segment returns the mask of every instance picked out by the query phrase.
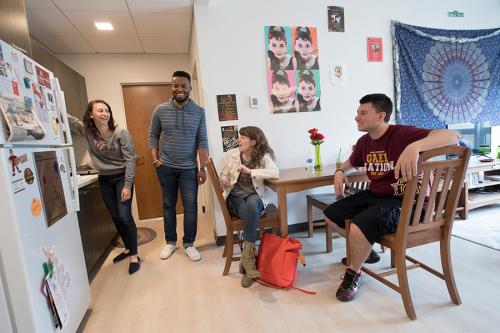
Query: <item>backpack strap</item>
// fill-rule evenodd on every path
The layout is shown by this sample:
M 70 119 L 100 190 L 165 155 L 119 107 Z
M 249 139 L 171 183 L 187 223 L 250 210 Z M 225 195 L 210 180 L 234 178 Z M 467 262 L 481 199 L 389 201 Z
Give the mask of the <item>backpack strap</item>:
M 318 292 L 314 291 L 310 291 L 305 289 L 294 287 L 279 287 L 259 279 L 255 281 L 264 286 L 276 289 L 286 290 L 289 289 L 293 289 L 298 290 L 302 292 L 307 294 L 314 295 Z

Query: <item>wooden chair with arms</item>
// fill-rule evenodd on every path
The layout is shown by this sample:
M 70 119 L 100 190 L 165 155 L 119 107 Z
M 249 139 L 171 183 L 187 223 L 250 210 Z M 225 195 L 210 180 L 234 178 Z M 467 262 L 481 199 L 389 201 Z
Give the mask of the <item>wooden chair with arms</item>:
M 243 243 L 243 239 L 235 240 L 235 232 L 241 232 L 243 229 L 244 221 L 233 215 L 231 215 L 224 199 L 222 190 L 219 183 L 219 177 L 211 158 L 206 163 L 209 176 L 218 202 L 219 202 L 227 230 L 223 255 L 226 259 L 223 275 L 228 275 L 232 261 L 238 261 L 242 258 L 239 256 L 233 256 L 234 245 Z M 265 213 L 260 216 L 259 227 L 262 230 L 268 228 L 280 229 L 279 218 L 279 212 L 276 206 L 270 203 L 266 208 Z
M 377 273 L 362 266 L 361 270 L 401 294 L 407 316 L 413 320 L 417 319 L 411 296 L 407 275 L 407 270 L 420 267 L 440 278 L 445 280 L 449 294 L 453 303 L 459 305 L 461 301 L 456 286 L 452 268 L 450 249 L 451 232 L 457 205 L 464 179 L 470 155 L 470 150 L 459 146 L 448 146 L 425 151 L 420 154 L 420 169 L 423 173 L 422 184 L 419 186 L 419 177 L 413 177 L 406 185 L 397 229 L 395 233 L 378 237 L 376 242 L 391 249 L 391 265 L 393 269 Z M 442 269 L 442 273 L 415 259 L 406 255 L 406 249 L 434 242 L 439 242 Z M 398 278 L 398 285 L 388 281 L 385 276 L 397 274 Z M 448 155 L 455 155 L 454 159 L 431 161 L 435 157 L 444 157 Z M 348 235 L 350 223 L 346 223 L 346 231 Z M 406 259 L 414 264 L 406 266 Z M 430 189 L 430 194 L 426 197 L 427 189 Z M 349 239 L 347 239 L 347 247 L 349 250 Z M 418 191 L 419 187 L 424 190 Z

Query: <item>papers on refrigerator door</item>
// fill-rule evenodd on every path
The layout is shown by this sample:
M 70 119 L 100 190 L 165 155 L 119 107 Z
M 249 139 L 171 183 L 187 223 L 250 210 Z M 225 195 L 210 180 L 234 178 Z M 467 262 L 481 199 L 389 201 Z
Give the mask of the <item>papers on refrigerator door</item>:
M 66 271 L 65 266 L 56 253 L 54 245 L 50 246 L 44 245 L 42 249 L 47 258 L 47 262 L 43 264 L 44 274 L 45 272 L 45 295 L 47 298 L 48 303 L 53 316 L 54 326 L 62 330 L 69 320 L 70 314 L 66 301 L 67 292 L 70 282 L 70 277 L 68 272 Z
M 0 96 L 0 108 L 2 120 L 2 124 L 4 128 L 5 141 L 9 142 L 28 141 L 38 141 L 43 139 L 45 135 L 45 132 L 40 122 L 32 109 L 32 100 L 30 99 L 2 93 Z

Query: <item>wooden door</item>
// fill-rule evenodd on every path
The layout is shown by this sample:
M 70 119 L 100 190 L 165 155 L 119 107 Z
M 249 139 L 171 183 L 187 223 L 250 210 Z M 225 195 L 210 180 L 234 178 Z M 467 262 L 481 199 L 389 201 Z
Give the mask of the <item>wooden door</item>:
M 153 165 L 151 156 L 148 146 L 148 134 L 152 114 L 156 106 L 166 101 L 172 97 L 171 85 L 169 84 L 131 85 L 122 86 L 127 123 L 127 127 L 133 139 L 138 159 L 135 178 L 135 188 L 139 219 L 144 219 L 158 217 L 163 215 L 161 188 Z M 176 209 L 178 214 L 183 214 L 181 199 L 179 195 Z

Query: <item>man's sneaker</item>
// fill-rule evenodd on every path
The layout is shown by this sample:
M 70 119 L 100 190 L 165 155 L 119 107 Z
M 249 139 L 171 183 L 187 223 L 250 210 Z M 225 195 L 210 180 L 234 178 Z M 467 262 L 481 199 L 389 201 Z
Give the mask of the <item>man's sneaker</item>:
M 189 259 L 193 261 L 198 261 L 202 258 L 200 254 L 197 249 L 194 246 L 190 246 L 190 247 L 185 248 L 185 252 Z
M 361 278 L 361 273 L 356 273 L 353 269 L 347 268 L 345 273 L 343 277 L 343 280 L 338 289 L 336 293 L 336 297 L 341 301 L 346 302 L 353 300 L 359 287 Z
M 130 256 L 130 253 L 128 252 L 123 252 L 113 258 L 113 263 L 115 263 L 115 264 L 125 259 Z
M 176 246 L 172 244 L 167 244 L 162 250 L 160 254 L 160 259 L 164 260 L 167 259 L 172 256 L 172 255 L 176 249 Z
M 380 260 L 380 256 L 372 249 L 369 255 L 365 261 L 365 263 L 369 264 L 373 264 L 378 262 Z M 345 266 L 347 266 L 347 258 L 345 257 L 341 259 L 342 264 Z

